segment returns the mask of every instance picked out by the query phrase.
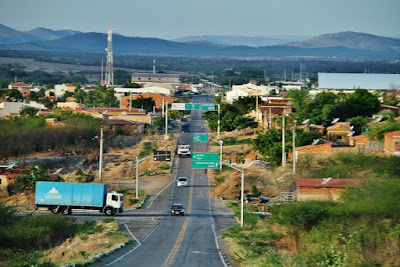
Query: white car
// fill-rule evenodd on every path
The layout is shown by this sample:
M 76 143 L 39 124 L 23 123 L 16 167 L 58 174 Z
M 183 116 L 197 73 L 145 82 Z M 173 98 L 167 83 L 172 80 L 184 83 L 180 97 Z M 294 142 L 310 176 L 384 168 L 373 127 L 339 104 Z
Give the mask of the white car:
M 188 185 L 188 179 L 185 177 L 179 177 L 177 180 L 177 186 L 180 187 L 187 187 Z

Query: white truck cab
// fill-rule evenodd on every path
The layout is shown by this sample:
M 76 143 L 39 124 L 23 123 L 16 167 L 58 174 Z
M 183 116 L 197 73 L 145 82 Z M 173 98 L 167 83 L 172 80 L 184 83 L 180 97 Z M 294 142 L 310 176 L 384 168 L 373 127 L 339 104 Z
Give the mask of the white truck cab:
M 117 210 L 120 213 L 124 212 L 123 211 L 123 199 L 122 201 L 123 194 L 113 191 L 109 193 L 107 193 L 105 207 L 104 206 L 104 211 L 106 214 L 107 215 L 114 215 Z

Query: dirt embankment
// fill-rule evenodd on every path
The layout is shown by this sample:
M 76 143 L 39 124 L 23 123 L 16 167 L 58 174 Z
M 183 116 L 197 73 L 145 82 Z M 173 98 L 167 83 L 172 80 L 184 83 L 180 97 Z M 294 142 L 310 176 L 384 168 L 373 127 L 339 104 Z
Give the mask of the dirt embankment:
M 104 153 L 103 174 L 103 179 L 99 182 L 98 159 L 95 155 L 87 155 L 87 161 L 92 165 L 84 167 L 80 164 L 76 164 L 76 157 L 70 157 L 70 161 L 63 156 L 63 170 L 69 173 L 61 173 L 61 177 L 67 182 L 77 182 L 82 172 L 87 175 L 94 175 L 93 183 L 108 183 L 110 190 L 115 190 L 124 189 L 132 193 L 125 196 L 125 208 L 130 208 L 134 206 L 128 200 L 135 197 L 136 181 L 136 157 L 146 157 L 153 154 L 140 154 L 144 149 L 144 142 L 152 143 L 152 146 L 158 150 L 170 150 L 172 156 L 171 161 L 156 161 L 152 158 L 139 162 L 140 191 L 150 194 L 169 183 L 169 175 L 172 165 L 176 142 L 177 138 L 164 139 L 164 135 L 154 135 L 150 136 L 144 136 L 138 144 L 122 148 L 115 147 L 107 149 L 107 153 Z M 16 207 L 17 209 L 31 211 L 35 209 L 34 200 L 34 192 L 26 192 L 9 196 L 6 191 L 0 201 Z M 31 157 L 26 159 L 27 161 L 42 158 L 53 158 L 57 159 L 57 155 L 36 154 Z
M 260 192 L 261 190 L 263 196 L 278 198 L 281 192 L 291 192 L 295 190 L 295 181 L 298 177 L 292 173 L 292 166 L 290 163 L 285 167 L 279 167 L 273 168 L 267 165 L 260 164 L 253 164 L 255 159 L 262 159 L 262 155 L 257 151 L 253 145 L 243 144 L 238 145 L 223 145 L 223 161 L 228 163 L 234 154 L 243 153 L 244 164 L 232 164 L 240 169 L 244 169 L 245 183 L 245 193 L 252 193 L 252 187 L 255 185 Z M 235 198 L 237 193 L 241 187 L 241 172 L 232 169 L 224 166 L 223 172 L 220 174 L 217 172 L 210 172 L 210 176 L 216 185 L 213 191 L 213 197 Z M 255 139 L 257 136 L 254 129 L 246 129 L 240 131 L 236 130 L 232 132 L 222 133 L 221 138 L 231 137 L 239 139 L 244 139 L 248 138 Z M 219 153 L 221 147 L 217 145 L 211 145 L 209 150 L 213 153 Z

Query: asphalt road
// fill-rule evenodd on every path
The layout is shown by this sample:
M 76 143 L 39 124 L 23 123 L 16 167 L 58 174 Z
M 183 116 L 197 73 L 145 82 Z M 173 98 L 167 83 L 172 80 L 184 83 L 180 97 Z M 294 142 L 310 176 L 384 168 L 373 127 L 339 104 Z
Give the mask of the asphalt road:
M 208 177 L 204 170 L 192 169 L 192 158 L 179 158 L 172 172 L 170 184 L 157 193 L 151 196 L 142 209 L 127 211 L 115 217 L 136 240 L 133 244 L 126 247 L 101 260 L 101 261 L 91 266 L 150 266 L 231 266 L 230 257 L 218 236 L 229 227 L 238 224 L 229 210 L 217 200 L 210 198 L 210 186 Z M 207 127 L 201 128 L 207 123 L 201 117 L 201 111 L 192 111 L 190 132 L 181 134 L 179 141 L 192 145 L 192 152 L 208 152 L 208 142 L 193 142 L 193 132 L 206 131 Z M 169 209 L 173 203 L 183 204 L 185 208 L 185 216 L 170 216 Z M 190 186 L 183 188 L 176 187 L 176 177 L 187 176 Z M 195 96 L 193 102 L 200 103 L 212 103 L 212 96 Z

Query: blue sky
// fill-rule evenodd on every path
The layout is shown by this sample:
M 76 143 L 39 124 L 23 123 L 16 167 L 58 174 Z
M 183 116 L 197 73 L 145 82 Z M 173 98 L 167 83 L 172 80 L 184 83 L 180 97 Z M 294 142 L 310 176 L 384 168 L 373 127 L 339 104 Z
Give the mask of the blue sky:
M 290 35 L 315 36 L 320 34 L 344 31 L 353 31 L 369 33 L 384 36 L 393 36 L 400 37 L 400 0 L 224 0 L 78 0 L 0 0 L 0 23 L 18 30 L 30 30 L 37 27 L 43 27 L 56 30 L 67 29 L 77 30 L 85 32 L 106 32 L 108 21 L 112 22 L 116 32 L 128 36 L 155 37 L 170 39 L 180 37 L 198 35 L 243 35 L 247 36 L 264 35 Z

